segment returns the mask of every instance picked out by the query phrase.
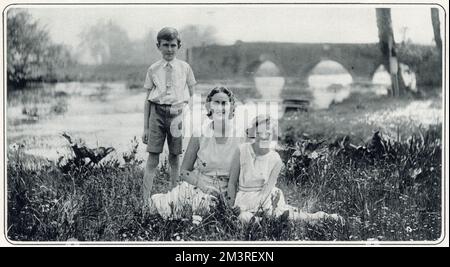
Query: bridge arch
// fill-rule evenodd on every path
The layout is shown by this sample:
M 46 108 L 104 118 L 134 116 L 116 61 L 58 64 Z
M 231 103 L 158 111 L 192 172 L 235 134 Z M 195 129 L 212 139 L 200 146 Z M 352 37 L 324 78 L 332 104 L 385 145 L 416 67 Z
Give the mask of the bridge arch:
M 303 79 L 307 80 L 308 78 L 316 67 L 323 62 L 333 62 L 337 64 L 343 68 L 352 78 L 352 80 L 356 80 L 357 79 L 357 75 L 354 70 L 354 66 L 347 64 L 340 59 L 339 58 L 327 57 L 320 57 L 300 67 L 299 71 L 298 72 L 298 76 Z
M 190 50 L 188 61 L 196 73 L 196 77 L 204 79 L 228 79 L 232 77 L 250 77 L 264 61 L 268 60 L 274 63 L 280 70 L 280 76 L 287 77 L 306 78 L 312 68 L 322 60 L 326 59 L 338 62 L 350 73 L 355 83 L 369 83 L 378 66 L 384 61 L 378 43 L 351 44 L 341 43 L 324 44 L 320 43 L 304 43 L 244 42 L 240 42 L 234 45 L 215 45 L 195 47 Z M 429 61 L 434 59 L 412 60 L 409 54 L 403 52 L 402 58 L 409 62 L 410 67 L 417 72 L 417 83 L 424 83 L 435 78 L 428 77 L 430 72 L 423 64 L 423 60 Z M 423 51 L 426 56 L 426 51 L 430 51 L 431 47 L 427 46 L 417 46 L 418 51 Z
M 254 76 L 260 68 L 264 63 L 270 63 L 274 65 L 278 70 L 277 76 L 284 76 L 285 74 L 282 63 L 281 64 L 280 59 L 275 57 L 275 56 L 268 54 L 261 54 L 258 58 L 251 61 L 245 66 L 244 72 L 246 76 Z
M 310 86 L 314 86 L 315 82 L 314 83 L 314 78 L 319 75 L 323 75 L 322 79 L 329 75 L 340 75 L 339 80 L 334 83 L 339 84 L 346 85 L 353 82 L 355 78 L 352 74 L 350 70 L 349 70 L 342 64 L 338 61 L 334 60 L 331 60 L 327 58 L 322 58 L 319 60 L 313 61 L 312 63 L 307 65 L 304 67 L 301 75 L 303 76 L 302 79 Z M 333 84 L 333 82 L 329 80 L 328 84 Z M 338 78 L 332 76 L 330 78 Z M 327 84 L 327 82 L 324 83 Z

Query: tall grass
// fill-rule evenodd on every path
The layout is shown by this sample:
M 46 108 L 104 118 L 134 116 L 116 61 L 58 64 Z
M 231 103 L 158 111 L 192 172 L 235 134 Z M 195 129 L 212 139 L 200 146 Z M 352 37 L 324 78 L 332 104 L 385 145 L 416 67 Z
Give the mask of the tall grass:
M 242 225 L 235 214 L 221 200 L 212 211 L 199 222 L 188 216 L 182 219 L 164 219 L 157 215 L 148 214 L 143 208 L 141 187 L 143 171 L 139 161 L 131 160 L 121 166 L 115 158 L 94 165 L 63 168 L 56 163 L 26 155 L 21 146 L 8 149 L 7 173 L 8 177 L 8 221 L 8 237 L 13 240 L 33 241 L 42 240 L 65 241 L 69 240 L 90 241 L 144 241 L 195 240 L 199 241 L 224 240 L 366 240 L 370 239 L 385 240 L 436 240 L 440 237 L 441 214 L 441 144 L 440 125 L 436 125 L 412 136 L 408 141 L 393 142 L 380 138 L 377 144 L 383 144 L 383 148 L 377 148 L 373 137 L 364 145 L 357 147 L 350 146 L 352 141 L 344 137 L 336 142 L 323 142 L 318 145 L 312 138 L 299 140 L 297 146 L 285 153 L 286 167 L 282 172 L 278 185 L 285 193 L 288 203 L 312 212 L 320 210 L 342 215 L 346 221 L 345 227 L 327 221 L 320 225 L 311 225 L 299 222 L 295 223 L 265 216 L 260 223 Z M 154 192 L 163 192 L 168 190 L 167 164 L 163 164 L 156 181 Z
M 385 140 L 375 134 L 369 142 L 362 146 L 352 146 L 347 136 L 335 143 L 317 145 L 317 140 L 304 141 L 310 146 L 299 146 L 289 159 L 282 178 L 286 184 L 293 188 L 300 197 L 298 205 L 311 211 L 324 210 L 341 214 L 347 221 L 348 240 L 365 240 L 374 238 L 380 240 L 435 240 L 440 237 L 441 209 L 441 151 L 440 126 L 432 126 L 423 132 L 413 135 L 405 142 Z

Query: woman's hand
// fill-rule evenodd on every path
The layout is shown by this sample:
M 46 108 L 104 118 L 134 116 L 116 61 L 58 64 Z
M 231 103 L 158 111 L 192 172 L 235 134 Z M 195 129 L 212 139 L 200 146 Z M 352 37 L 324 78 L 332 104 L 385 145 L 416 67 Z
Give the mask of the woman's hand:
M 261 202 L 262 203 L 263 203 L 268 199 L 276 185 L 279 174 L 283 165 L 281 161 L 281 159 L 279 159 L 279 160 L 275 165 L 271 172 L 267 182 L 264 184 L 259 194 L 259 198 Z M 278 200 L 272 199 L 272 204 L 277 203 L 278 203 Z
M 230 207 L 233 207 L 235 202 L 237 192 L 239 176 L 240 176 L 240 153 L 239 149 L 236 149 L 233 156 L 232 162 L 230 168 L 230 177 L 228 182 L 227 191 L 227 200 Z

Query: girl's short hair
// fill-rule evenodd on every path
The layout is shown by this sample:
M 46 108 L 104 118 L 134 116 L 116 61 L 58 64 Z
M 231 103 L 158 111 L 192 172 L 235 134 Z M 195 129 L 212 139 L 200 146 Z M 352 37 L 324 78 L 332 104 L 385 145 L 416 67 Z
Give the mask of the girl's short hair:
M 177 43 L 180 48 L 181 44 L 181 39 L 178 32 L 175 28 L 169 27 L 165 27 L 158 32 L 157 37 L 157 42 L 159 46 L 161 40 L 165 40 L 168 41 L 177 40 Z
M 272 131 L 272 135 L 274 139 L 278 139 L 278 125 L 277 121 L 270 116 L 268 115 L 263 114 L 259 115 L 254 118 L 250 127 L 246 129 L 246 134 L 248 138 L 255 138 L 256 136 L 256 131 L 259 125 L 261 124 L 265 124 L 269 126 Z
M 230 107 L 230 119 L 234 117 L 235 113 L 235 98 L 234 94 L 230 90 L 225 87 L 214 87 L 209 93 L 206 98 L 206 101 L 205 106 L 207 111 L 207 115 L 210 119 L 212 115 L 210 104 L 213 96 L 218 93 L 224 93 L 229 97 Z

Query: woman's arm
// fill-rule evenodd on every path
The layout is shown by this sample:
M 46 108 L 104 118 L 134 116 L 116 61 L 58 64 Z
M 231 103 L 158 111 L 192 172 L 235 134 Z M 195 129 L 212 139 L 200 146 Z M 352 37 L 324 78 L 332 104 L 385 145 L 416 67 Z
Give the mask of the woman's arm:
M 264 202 L 270 194 L 275 186 L 276 185 L 279 174 L 283 166 L 283 164 L 281 160 L 278 160 L 271 172 L 268 180 L 266 184 L 265 184 L 260 192 L 261 200 Z
M 187 147 L 183 160 L 180 170 L 180 176 L 182 180 L 186 182 L 195 186 L 197 186 L 198 180 L 198 178 L 194 176 L 191 172 L 192 172 L 194 168 L 194 164 L 197 159 L 197 153 L 199 149 L 199 138 L 197 137 L 192 136 Z
M 200 179 L 201 173 L 196 173 L 192 172 L 194 169 L 194 164 L 197 159 L 197 155 L 199 148 L 199 138 L 192 136 L 190 140 L 184 156 L 181 168 L 180 174 L 181 180 L 185 181 L 190 184 L 200 189 L 205 193 L 210 194 L 215 194 L 217 190 L 209 185 L 204 183 Z
M 240 152 L 238 148 L 234 153 L 230 168 L 230 176 L 228 184 L 228 188 L 227 190 L 229 203 L 232 207 L 234 204 L 235 198 L 237 190 L 238 183 L 240 172 Z

